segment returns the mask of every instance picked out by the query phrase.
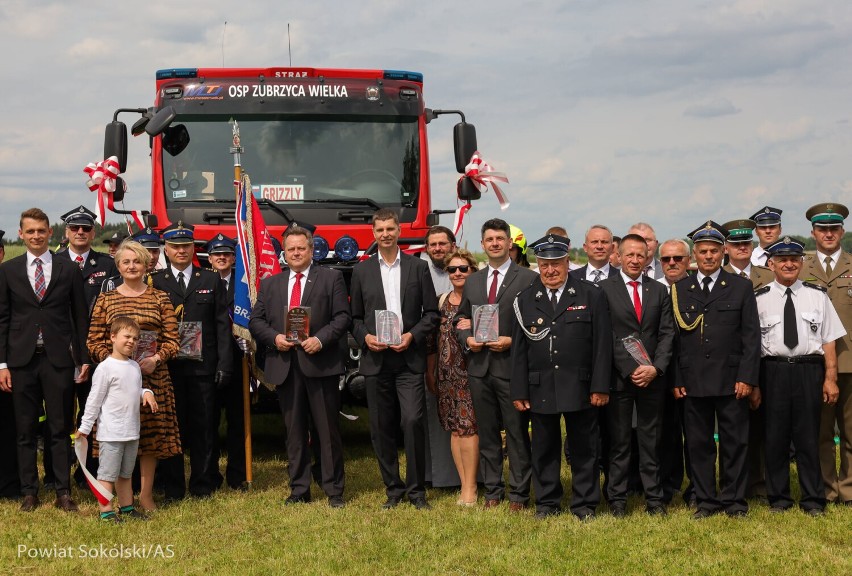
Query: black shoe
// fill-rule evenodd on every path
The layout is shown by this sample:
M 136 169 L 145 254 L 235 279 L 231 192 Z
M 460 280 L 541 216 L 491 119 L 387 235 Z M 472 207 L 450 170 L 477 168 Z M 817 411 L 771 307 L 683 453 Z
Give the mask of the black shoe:
M 142 521 L 146 521 L 150 520 L 150 517 L 134 508 L 129 511 L 120 513 L 121 519 L 128 519 Z
M 537 510 L 534 517 L 538 520 L 542 520 L 546 519 L 550 517 L 557 516 L 561 513 L 561 510 L 557 508 L 558 509 L 543 509 Z
M 21 502 L 20 509 L 21 512 L 31 512 L 35 510 L 40 504 L 38 496 L 33 494 L 29 494 L 24 496 Z
M 579 512 L 574 512 L 575 517 L 582 522 L 587 522 L 591 521 L 595 519 L 596 515 L 594 511 L 583 511 Z
M 747 511 L 743 510 L 735 510 L 731 511 L 725 511 L 726 515 L 730 518 L 745 518 L 747 515 Z
M 810 508 L 812 509 L 807 509 L 803 510 L 804 513 L 809 516 L 814 517 L 821 517 L 825 515 L 825 513 L 823 509 L 817 508 Z
M 285 505 L 306 504 L 312 502 L 309 494 L 298 496 L 292 495 L 285 499 Z
M 432 508 L 430 504 L 427 501 L 425 497 L 417 497 L 410 500 L 411 504 L 418 510 L 431 510 Z
M 704 509 L 698 509 L 692 514 L 692 519 L 697 520 L 709 518 L 716 514 L 715 512 L 710 510 Z
M 249 488 L 248 489 L 248 485 L 245 481 L 241 483 L 237 484 L 229 484 L 229 486 L 232 490 L 244 492 L 247 492 Z
M 778 514 L 786 512 L 790 508 L 779 506 L 772 506 L 769 508 L 769 512 L 773 514 Z
M 627 514 L 625 505 L 620 503 L 616 504 L 612 504 L 610 509 L 612 517 L 619 518 L 624 518 Z
M 337 508 L 337 509 L 345 507 L 345 502 L 342 496 L 333 496 L 328 498 L 328 503 L 331 508 Z
M 656 505 L 654 506 L 650 506 L 646 507 L 646 513 L 651 516 L 667 516 L 667 510 L 665 505 Z
M 384 504 L 380 507 L 384 510 L 392 509 L 399 505 L 402 500 L 398 497 L 388 497 Z
M 685 496 L 684 499 L 684 503 L 687 507 L 688 508 L 692 510 L 696 510 L 697 508 L 697 500 L 695 496 L 693 495 L 689 495 L 691 496 Z

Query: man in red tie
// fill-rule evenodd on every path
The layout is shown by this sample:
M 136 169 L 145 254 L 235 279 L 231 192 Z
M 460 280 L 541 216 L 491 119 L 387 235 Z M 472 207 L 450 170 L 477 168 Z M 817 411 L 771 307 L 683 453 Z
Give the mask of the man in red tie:
M 266 347 L 265 376 L 276 386 L 287 433 L 287 451 L 291 493 L 285 502 L 291 504 L 310 503 L 311 471 L 309 441 L 309 426 L 313 423 L 314 436 L 311 440 L 319 445 L 320 473 L 319 480 L 332 508 L 344 507 L 344 467 L 342 441 L 338 423 L 340 405 L 339 376 L 346 370 L 343 362 L 347 355 L 347 333 L 351 318 L 344 280 L 341 271 L 312 264 L 313 246 L 311 230 L 294 223 L 283 234 L 283 251 L 288 270 L 262 280 L 249 328 L 259 344 Z M 299 318 L 304 319 L 307 313 L 307 334 L 298 325 Z
M 488 266 L 471 275 L 465 285 L 458 316 L 472 318 L 474 307 L 487 304 L 497 304 L 499 337 L 494 341 L 478 342 L 472 330 L 458 330 L 459 341 L 468 353 L 466 357 L 470 388 L 479 430 L 481 463 L 485 492 L 485 508 L 497 507 L 505 496 L 501 426 L 505 429 L 509 462 L 509 498 L 511 511 L 520 511 L 528 505 L 532 470 L 530 446 L 528 413 L 515 410 L 510 396 L 512 328 L 514 322 L 513 303 L 516 296 L 537 278 L 537 273 L 512 262 L 509 253 L 511 243 L 508 223 L 500 219 L 490 219 L 483 224 L 481 232 L 481 244 L 488 258 Z
M 610 436 L 609 468 L 607 494 L 612 514 L 618 518 L 626 515 L 629 464 L 631 459 L 631 434 L 634 409 L 637 415 L 636 431 L 638 440 L 640 476 L 646 500 L 646 511 L 653 515 L 666 513 L 660 470 L 659 456 L 662 439 L 662 421 L 667 381 L 662 377 L 668 369 L 672 353 L 675 329 L 670 300 L 666 288 L 643 273 L 648 250 L 647 241 L 637 234 L 628 234 L 622 239 L 619 249 L 622 266 L 620 273 L 599 283 L 608 300 L 614 343 L 611 388 L 607 417 Z M 623 339 L 632 335 L 642 344 L 642 350 L 630 351 Z M 643 350 L 647 355 L 633 355 Z

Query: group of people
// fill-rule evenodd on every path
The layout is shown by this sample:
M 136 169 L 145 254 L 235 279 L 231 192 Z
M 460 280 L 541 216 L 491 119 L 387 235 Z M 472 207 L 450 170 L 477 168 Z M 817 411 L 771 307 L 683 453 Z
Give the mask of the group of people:
M 678 492 L 699 519 L 723 512 L 735 518 L 747 514 L 749 497 L 765 497 L 773 512 L 793 507 L 789 483 L 791 448 L 797 462 L 801 510 L 819 516 L 828 502 L 852 505 L 852 258 L 840 248 L 847 207 L 825 202 L 808 210 L 817 255 L 805 255 L 803 245 L 781 234 L 781 210 L 766 206 L 749 218 L 720 225 L 710 219 L 682 239 L 658 243 L 652 226 L 639 222 L 617 240 L 607 226 L 592 225 L 584 236 L 585 266 L 570 263 L 568 231 L 555 225 L 534 243 L 501 219 L 486 220 L 481 230 L 484 267 L 441 225 L 429 229 L 421 257 L 400 250 L 398 212 L 381 208 L 371 218 L 377 252 L 354 266 L 348 288 L 341 271 L 313 263 L 312 227 L 292 222 L 283 235 L 284 272 L 262 280 L 249 325 L 267 381 L 276 386 L 285 425 L 290 492 L 285 504 L 310 503 L 312 478 L 319 483 L 332 508 L 344 507 L 345 481 L 339 386 L 352 336 L 366 384 L 371 439 L 386 492 L 385 510 L 409 501 L 416 509 L 429 509 L 426 486 L 460 485 L 459 506 L 476 506 L 483 485 L 483 507 L 520 511 L 533 505 L 539 519 L 560 513 L 563 490 L 560 474 L 563 453 L 571 468 L 570 512 L 582 520 L 595 517 L 603 494 L 614 517 L 625 517 L 630 492 L 643 493 L 647 514 L 663 515 Z M 60 509 L 77 510 L 70 493 L 71 452 L 66 439 L 74 427 L 73 398 L 78 395 L 80 435 L 93 435 L 90 470 L 119 493 L 119 511 L 101 507 L 106 520 L 140 516 L 127 501 L 130 464 L 139 453 L 139 507 L 153 511 L 155 475 L 169 501 L 186 495 L 183 450 L 189 451 L 189 494 L 207 498 L 226 481 L 233 489 L 245 486 L 241 378 L 235 375 L 246 345 L 232 335 L 234 242 L 220 234 L 206 245 L 212 271 L 195 267 L 193 229 L 178 222 L 161 233 L 145 228 L 119 244 L 112 259 L 93 251 L 94 215 L 82 206 L 63 216 L 69 245 L 65 252 L 48 252 L 49 218 L 38 208 L 22 213 L 19 232 L 28 253 L 0 266 L 0 382 L 3 431 L 0 496 L 23 497 L 21 509 L 29 512 L 39 506 L 36 447 L 41 406 L 46 414 L 44 445 Z M 133 398 L 130 420 L 138 423 L 135 437 L 110 438 L 109 383 L 127 364 L 139 368 L 133 386 L 114 392 Z M 224 479 L 219 470 L 218 429 L 222 406 L 228 421 L 228 465 Z M 401 430 L 405 453 L 404 479 L 399 466 L 398 439 Z M 840 431 L 840 471 L 835 467 L 835 427 Z M 163 248 L 169 264 L 153 270 Z M 126 443 L 118 457 L 112 443 Z M 502 470 L 508 457 L 508 486 Z

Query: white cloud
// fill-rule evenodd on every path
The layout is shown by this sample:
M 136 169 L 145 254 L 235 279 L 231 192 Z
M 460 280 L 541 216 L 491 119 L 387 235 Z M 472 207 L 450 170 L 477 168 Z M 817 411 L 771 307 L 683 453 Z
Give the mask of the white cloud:
M 770 144 L 788 143 L 803 140 L 812 135 L 814 128 L 814 122 L 812 118 L 806 117 L 802 117 L 793 121 L 787 122 L 764 122 L 758 129 L 758 135 L 761 140 Z

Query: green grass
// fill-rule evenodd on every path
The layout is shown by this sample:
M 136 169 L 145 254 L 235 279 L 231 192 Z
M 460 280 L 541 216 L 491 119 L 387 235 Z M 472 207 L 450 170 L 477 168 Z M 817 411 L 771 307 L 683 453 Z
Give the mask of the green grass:
M 255 416 L 255 481 L 249 494 L 224 489 L 209 500 L 192 500 L 158 511 L 152 521 L 112 526 L 97 523 L 97 506 L 90 495 L 74 490 L 81 507 L 80 515 L 63 514 L 46 504 L 31 514 L 20 514 L 17 502 L 0 502 L 0 565 L 5 574 L 162 574 L 460 574 L 848 574 L 852 569 L 852 508 L 830 506 L 824 519 L 812 519 L 796 511 L 771 516 L 766 506 L 755 505 L 746 519 L 732 520 L 723 516 L 701 521 L 691 521 L 690 512 L 678 502 L 664 519 L 645 516 L 641 500 L 630 500 L 631 514 L 620 521 L 603 512 L 595 521 L 581 523 L 568 514 L 543 521 L 534 520 L 532 511 L 511 515 L 505 505 L 497 510 L 457 508 L 455 492 L 429 490 L 433 511 L 420 513 L 406 504 L 388 512 L 379 509 L 385 495 L 369 441 L 365 411 L 359 409 L 360 421 L 342 423 L 346 450 L 347 508 L 330 510 L 320 489 L 314 485 L 312 504 L 285 507 L 282 502 L 288 494 L 280 419 L 274 415 Z M 172 558 L 118 559 L 80 557 L 82 552 L 99 552 L 101 543 L 109 550 L 145 545 L 174 553 Z M 54 559 L 18 557 L 18 546 L 49 548 L 71 547 L 76 558 Z M 563 468 L 564 483 L 569 486 L 569 473 Z M 43 492 L 42 501 L 52 498 Z

